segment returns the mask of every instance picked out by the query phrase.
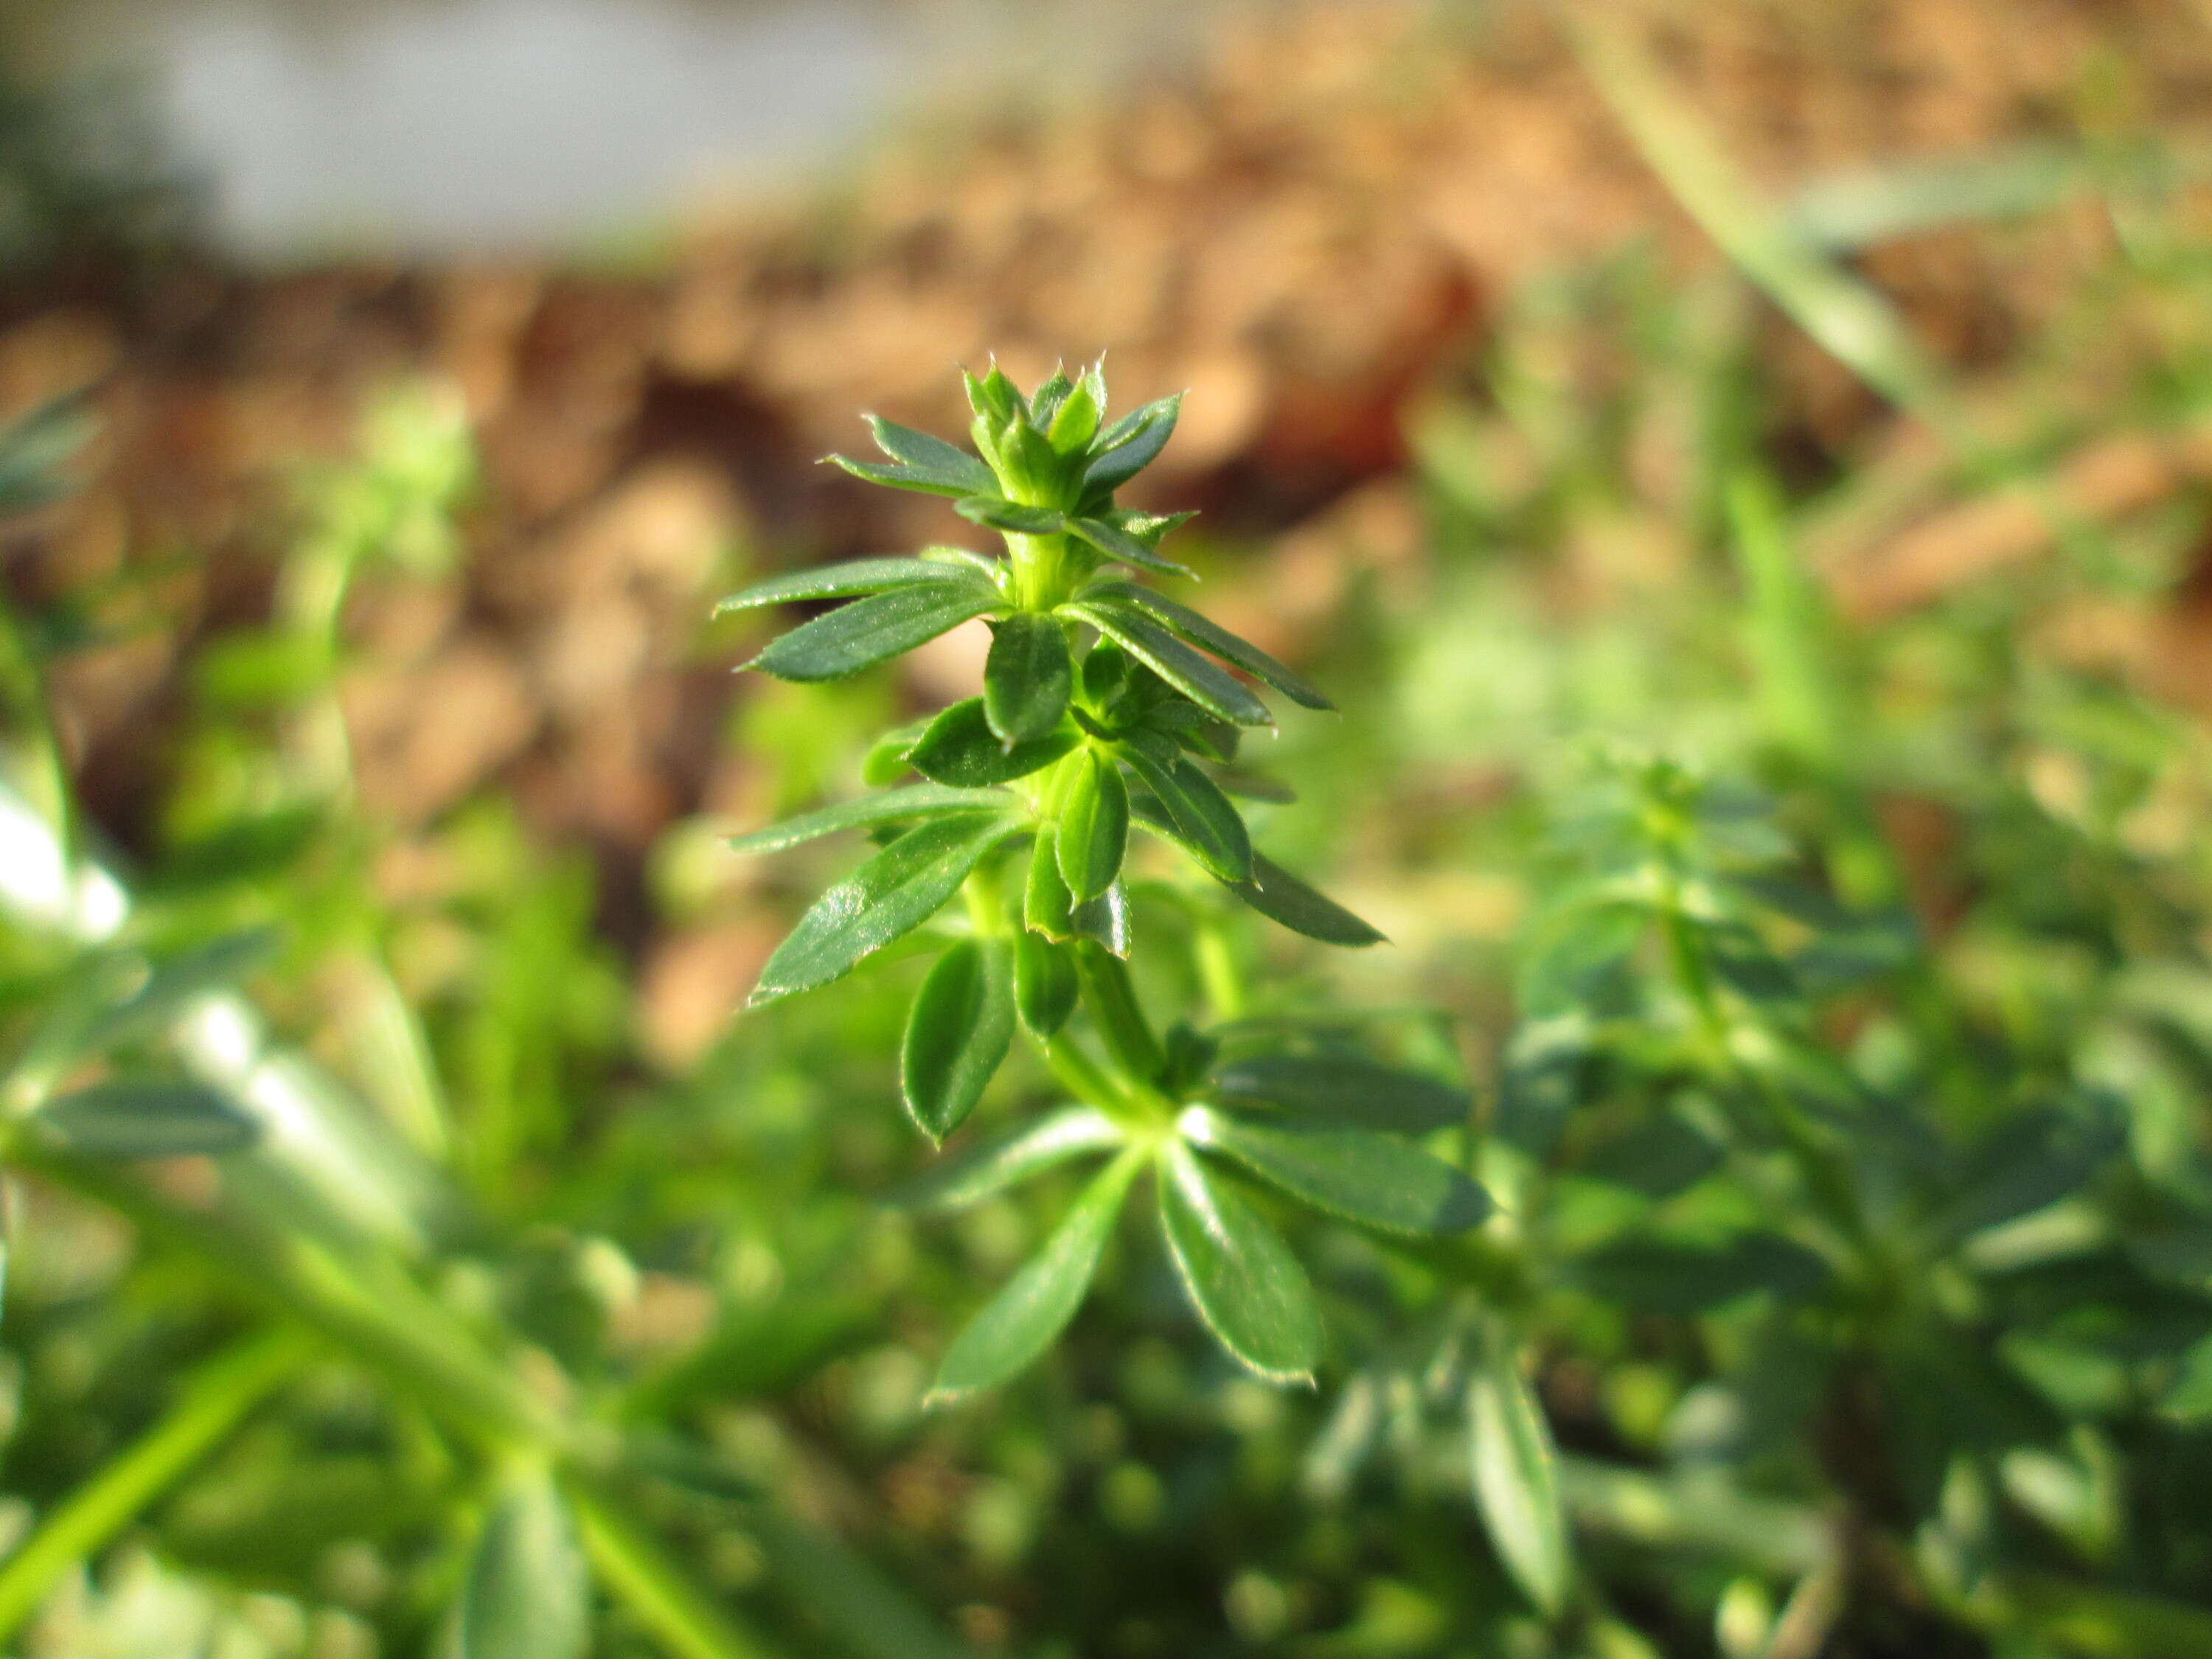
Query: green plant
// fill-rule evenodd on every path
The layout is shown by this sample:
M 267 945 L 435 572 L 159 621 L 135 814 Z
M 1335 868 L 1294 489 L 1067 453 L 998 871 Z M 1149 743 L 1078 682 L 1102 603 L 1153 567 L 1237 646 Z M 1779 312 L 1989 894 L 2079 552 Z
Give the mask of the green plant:
M 1460 1234 L 1483 1218 L 1488 1201 L 1465 1174 L 1405 1138 L 1465 1125 L 1464 1092 L 1381 1063 L 1343 1041 L 1340 1022 L 1155 1025 L 1132 977 L 1133 829 L 1158 841 L 1248 905 L 1300 934 L 1343 946 L 1377 943 L 1374 929 L 1256 851 L 1236 795 L 1279 800 L 1279 788 L 1235 769 L 1243 732 L 1273 724 L 1267 706 L 1224 663 L 1310 710 L 1332 706 L 1297 673 L 1178 602 L 1121 576 L 1120 568 L 1188 577 L 1159 548 L 1188 517 L 1117 507 L 1115 495 L 1159 454 L 1175 429 L 1179 398 L 1147 404 L 1109 425 L 1103 368 L 1049 379 L 1026 397 L 997 368 L 966 380 L 976 453 L 871 416 L 883 463 L 832 459 L 868 482 L 950 498 L 961 516 L 1004 535 L 1003 557 L 948 548 L 823 567 L 757 585 L 723 601 L 723 612 L 802 599 L 847 601 L 769 642 L 750 665 L 788 681 L 829 681 L 868 668 L 980 617 L 992 631 L 980 694 L 879 740 L 866 764 L 870 782 L 921 778 L 738 838 L 738 849 L 768 853 L 842 830 L 876 831 L 880 850 L 817 901 L 765 964 L 753 1006 L 836 981 L 872 954 L 921 932 L 961 896 L 959 918 L 922 936 L 937 952 L 909 1010 L 899 1059 L 902 1097 L 915 1126 L 939 1144 L 967 1119 L 1022 1030 L 1075 1103 L 963 1155 L 933 1177 L 927 1197 L 939 1206 L 971 1204 L 1073 1159 L 1103 1161 L 1040 1252 L 971 1322 L 943 1359 L 933 1393 L 952 1398 L 999 1384 L 1036 1359 L 1075 1316 L 1126 1200 L 1149 1173 L 1169 1255 L 1206 1327 L 1248 1368 L 1273 1381 L 1310 1381 L 1324 1343 L 1320 1308 L 1299 1262 L 1243 1182 L 1389 1235 L 1425 1240 Z M 1200 920 L 1188 936 L 1200 951 L 1219 944 Z

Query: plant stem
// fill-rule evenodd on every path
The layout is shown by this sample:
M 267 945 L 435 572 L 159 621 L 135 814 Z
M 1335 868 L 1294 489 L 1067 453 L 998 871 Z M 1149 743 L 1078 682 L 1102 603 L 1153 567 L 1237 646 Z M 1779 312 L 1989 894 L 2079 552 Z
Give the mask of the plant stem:
M 1082 998 L 1111 1056 L 1129 1078 L 1149 1089 L 1164 1068 L 1164 1054 L 1139 1005 L 1126 964 L 1094 941 L 1085 939 L 1077 945 L 1077 971 Z
M 624 1513 L 611 1496 L 572 1479 L 562 1485 L 577 1519 L 584 1548 L 601 1581 L 624 1602 L 666 1651 L 680 1659 L 776 1659 L 780 1650 L 770 1647 L 713 1603 L 673 1564 L 651 1534 Z
M 13 1635 L 38 1608 L 61 1575 L 101 1548 L 228 1435 L 245 1417 L 299 1370 L 313 1347 L 301 1333 L 287 1329 L 242 1340 L 194 1371 L 168 1414 L 74 1493 L 0 1570 L 0 1642 Z

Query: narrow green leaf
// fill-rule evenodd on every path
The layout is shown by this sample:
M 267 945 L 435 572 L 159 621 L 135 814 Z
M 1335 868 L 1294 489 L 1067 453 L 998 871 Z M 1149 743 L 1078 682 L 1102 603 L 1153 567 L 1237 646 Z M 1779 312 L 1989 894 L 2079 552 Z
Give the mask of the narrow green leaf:
M 1274 1382 L 1310 1382 L 1321 1348 L 1322 1322 L 1313 1291 L 1295 1256 L 1270 1224 L 1225 1182 L 1208 1172 L 1186 1146 L 1174 1141 L 1164 1151 L 1158 1169 L 1162 1224 L 1177 1272 L 1202 1320 L 1229 1352 L 1249 1368 Z
M 1389 1232 L 1433 1237 L 1463 1231 L 1481 1222 L 1491 1208 L 1486 1194 L 1459 1170 L 1401 1141 L 1359 1129 L 1261 1124 L 1200 1106 L 1188 1107 L 1179 1117 L 1178 1128 L 1190 1144 L 1232 1158 L 1272 1186 L 1329 1213 Z
M 1084 597 L 1106 599 L 1136 607 L 1184 640 L 1250 673 L 1308 709 L 1331 711 L 1334 706 L 1306 680 L 1255 645 L 1223 629 L 1202 615 L 1149 589 L 1127 582 L 1106 582 L 1085 589 Z
M 963 474 L 916 468 L 899 464 L 887 465 L 858 459 L 840 454 L 830 454 L 823 459 L 863 480 L 887 487 L 957 499 L 970 493 L 975 486 Z
M 1195 578 L 1190 568 L 1163 556 L 1141 539 L 1103 518 L 1085 516 L 1068 520 L 1066 530 L 1112 560 L 1164 574 Z
M 1033 1123 L 939 1164 L 896 1191 L 893 1199 L 906 1206 L 949 1212 L 966 1208 L 1057 1165 L 1121 1145 L 1127 1135 L 1118 1125 L 1094 1107 L 1065 1107 Z
M 1510 1350 L 1503 1342 L 1493 1342 L 1469 1382 L 1468 1401 L 1474 1488 L 1481 1518 L 1499 1558 L 1533 1602 L 1548 1614 L 1556 1614 L 1565 1604 L 1571 1568 L 1568 1534 L 1559 1489 L 1555 1450 L 1549 1429 Z
M 1255 851 L 1252 856 L 1252 876 L 1247 882 L 1223 884 L 1254 908 L 1293 931 L 1316 940 L 1355 948 L 1384 942 L 1384 935 L 1360 918 Z
M 1024 1027 L 1040 1040 L 1048 1040 L 1066 1024 L 1078 1005 L 1079 986 L 1073 958 L 1069 949 L 1024 927 L 1014 942 L 1014 987 L 1017 1013 Z
M 1164 741 L 1146 733 L 1132 733 L 1119 752 L 1167 811 L 1181 840 L 1208 872 L 1228 884 L 1249 880 L 1253 872 L 1253 854 L 1248 830 L 1232 802 L 1188 758 Z
M 573 1522 L 550 1474 L 535 1472 L 512 1483 L 489 1516 L 474 1553 L 461 1595 L 458 1649 L 461 1659 L 585 1659 L 592 1638 L 588 1575 Z
M 1130 813 L 1128 793 L 1115 761 L 1094 749 L 1086 749 L 1060 799 L 1055 845 L 1060 875 L 1076 900 L 1089 900 L 1104 893 L 1119 875 L 1126 851 Z
M 991 495 L 971 495 L 955 502 L 955 510 L 973 522 L 988 528 L 1020 534 L 1042 535 L 1060 533 L 1066 527 L 1065 515 L 1057 509 L 1015 502 Z
M 257 1127 L 252 1119 L 223 1097 L 202 1085 L 187 1081 L 118 1079 L 98 1084 L 53 1098 L 32 1119 L 72 1153 L 101 1158 L 149 1158 L 225 1152 L 242 1148 L 256 1139 Z
M 1030 775 L 1060 760 L 1074 747 L 1078 736 L 1073 726 L 1065 726 L 1043 736 L 1008 744 L 992 732 L 983 698 L 976 696 L 950 706 L 933 720 L 908 755 L 909 765 L 942 784 L 972 788 L 1005 783 Z
M 1222 884 L 1256 910 L 1297 933 L 1322 942 L 1351 947 L 1362 947 L 1384 942 L 1384 934 L 1255 851 L 1252 854 L 1252 875 L 1248 880 Z M 1132 802 L 1133 820 L 1199 857 L 1158 803 L 1141 799 Z
M 963 789 L 933 782 L 910 784 L 821 809 L 748 834 L 730 838 L 724 843 L 731 851 L 744 854 L 775 853 L 837 831 L 920 819 L 1013 811 L 1019 804 L 1005 792 L 994 789 Z
M 983 707 L 991 731 L 1009 744 L 1042 738 L 1058 727 L 1066 715 L 1073 687 L 1073 668 L 1065 627 L 1049 616 L 1020 611 L 998 622 L 984 671 Z
M 968 1116 L 1010 1049 L 1014 1027 L 1012 951 L 1009 941 L 967 939 L 954 944 L 933 964 L 912 1005 L 901 1051 L 902 1096 L 915 1122 L 937 1145 Z
M 963 483 L 970 492 L 989 492 L 995 489 L 995 480 L 989 470 L 978 458 L 949 442 L 927 434 L 869 415 L 864 416 L 879 448 L 892 459 L 920 472 Z
M 1138 408 L 1094 441 L 1093 457 L 1085 473 L 1086 495 L 1108 495 L 1157 459 L 1174 431 L 1182 394 L 1177 393 Z
M 749 1001 L 756 1006 L 835 981 L 870 954 L 929 920 L 988 852 L 1024 827 L 1018 818 L 964 815 L 927 823 L 908 831 L 822 895 L 771 956 Z
M 1203 708 L 1219 717 L 1242 726 L 1265 726 L 1273 723 L 1266 706 L 1248 687 L 1131 606 L 1114 601 L 1076 600 L 1061 610 L 1088 622 Z
M 928 1399 L 933 1402 L 952 1400 L 1000 1384 L 1024 1369 L 1045 1350 L 1071 1321 L 1088 1289 L 1129 1187 L 1146 1160 L 1142 1150 L 1131 1148 L 1098 1175 L 1064 1218 L 1043 1248 L 963 1329 L 943 1361 Z
M 975 583 L 981 574 L 968 564 L 918 556 L 883 556 L 842 562 L 789 573 L 760 582 L 722 599 L 715 607 L 714 615 L 783 603 L 866 595 L 922 583 Z
M 1417 1133 L 1465 1125 L 1472 1103 L 1468 1093 L 1425 1076 L 1398 1070 L 1360 1057 L 1330 1055 L 1260 1055 L 1236 1060 L 1216 1067 L 1210 1084 L 1219 1098 L 1243 1105 L 1260 1103 L 1315 1121 Z
M 808 683 L 843 678 L 918 646 L 998 605 L 1000 598 L 979 581 L 919 582 L 858 600 L 809 622 L 775 640 L 748 665 L 788 681 Z

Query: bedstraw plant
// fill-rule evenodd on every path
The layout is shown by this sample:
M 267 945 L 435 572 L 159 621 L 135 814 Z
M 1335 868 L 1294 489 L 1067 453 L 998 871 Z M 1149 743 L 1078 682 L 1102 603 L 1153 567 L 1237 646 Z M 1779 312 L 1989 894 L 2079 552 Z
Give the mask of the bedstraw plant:
M 749 665 L 787 681 L 818 682 L 854 674 L 980 617 L 992 631 L 979 693 L 878 741 L 864 769 L 878 792 L 737 839 L 738 849 L 764 854 L 844 830 L 870 831 L 878 850 L 815 902 L 767 963 L 750 1000 L 757 1006 L 833 982 L 874 953 L 918 935 L 934 956 L 907 1016 L 899 1066 L 904 1106 L 921 1133 L 940 1144 L 965 1121 L 1022 1031 L 1073 1100 L 935 1171 L 929 1194 L 938 1203 L 969 1204 L 1073 1159 L 1098 1166 L 1038 1253 L 974 1316 L 942 1358 L 933 1396 L 955 1399 L 1001 1382 L 1038 1358 L 1076 1314 L 1120 1212 L 1148 1176 L 1168 1255 L 1201 1321 L 1237 1360 L 1266 1379 L 1310 1382 L 1324 1342 L 1322 1314 L 1300 1262 L 1246 1184 L 1384 1234 L 1425 1239 L 1462 1231 L 1483 1219 L 1489 1200 L 1464 1171 L 1414 1144 L 1425 1133 L 1466 1123 L 1463 1093 L 1348 1048 L 1332 1027 L 1156 1024 L 1129 968 L 1134 951 L 1177 942 L 1139 937 L 1130 901 L 1151 840 L 1284 927 L 1340 947 L 1377 944 L 1376 930 L 1257 851 L 1238 799 L 1281 799 L 1280 787 L 1239 769 L 1241 738 L 1274 718 L 1246 677 L 1304 710 L 1329 711 L 1328 699 L 1275 658 L 1138 578 L 1189 579 L 1161 546 L 1188 514 L 1159 515 L 1116 505 L 1116 494 L 1159 455 L 1176 428 L 1179 398 L 1150 403 L 1109 423 L 1102 366 L 1072 380 L 1058 372 L 1026 397 L 997 367 L 966 380 L 975 453 L 872 416 L 882 462 L 830 458 L 871 483 L 946 497 L 962 517 L 1004 537 L 997 557 L 949 547 L 820 567 L 748 587 L 722 610 L 828 599 L 842 604 L 773 640 Z

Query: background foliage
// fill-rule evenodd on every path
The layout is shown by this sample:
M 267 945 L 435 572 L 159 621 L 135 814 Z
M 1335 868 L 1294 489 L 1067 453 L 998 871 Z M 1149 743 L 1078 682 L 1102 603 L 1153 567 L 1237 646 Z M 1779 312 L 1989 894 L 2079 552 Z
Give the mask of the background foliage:
M 1300 803 L 1252 812 L 1256 845 L 1337 890 L 1394 942 L 1343 960 L 1237 921 L 1142 964 L 1155 1013 L 1342 1024 L 1399 1066 L 1469 1090 L 1468 1121 L 1428 1142 L 1479 1177 L 1498 1212 L 1459 1242 L 1405 1245 L 1285 1206 L 1279 1216 L 1325 1310 L 1316 1387 L 1272 1388 L 1206 1338 L 1155 1238 L 1117 1237 L 1082 1313 L 1037 1368 L 984 1399 L 928 1409 L 928 1384 L 964 1322 L 1042 1242 L 1078 1188 L 1061 1173 L 951 1215 L 916 1200 L 933 1160 L 898 1109 L 900 1035 L 923 964 L 890 952 L 836 989 L 750 1012 L 679 1066 L 641 1035 L 631 945 L 604 865 L 532 836 L 521 791 L 480 790 L 422 820 L 364 787 L 356 677 L 395 636 L 362 624 L 449 588 L 489 510 L 480 447 L 450 386 L 406 386 L 375 400 L 345 446 L 264 500 L 274 575 L 184 661 L 163 757 L 125 812 L 86 813 L 71 731 L 88 664 L 155 636 L 187 548 L 141 547 L 100 572 L 33 563 L 107 441 L 82 402 L 35 410 L 0 448 L 9 542 L 0 975 L 10 1126 L 2 1625 L 29 1655 L 1180 1655 L 2192 1656 L 2209 1650 L 2212 1212 L 2202 1097 L 2212 1057 L 2203 731 L 2196 708 L 2208 262 L 2192 198 L 2112 148 L 1980 156 L 1981 171 L 1862 179 L 1859 223 L 2078 204 L 2102 228 L 2035 328 L 1964 376 L 1823 238 L 1838 192 L 1769 216 L 1643 56 L 1600 25 L 1580 61 L 1725 262 L 1686 268 L 1645 243 L 1525 283 L 1463 362 L 1403 406 L 1405 538 L 1348 520 L 1324 602 L 1279 643 L 1341 708 L 1261 741 Z M 747 808 L 678 824 L 655 847 L 643 901 L 667 914 L 740 895 L 783 923 L 844 867 L 845 849 L 814 842 L 752 878 L 722 874 L 716 836 L 859 789 L 866 731 L 927 701 L 880 675 L 755 698 L 706 740 L 747 757 Z M 1180 532 L 1182 556 L 1247 619 L 1299 611 L 1298 562 L 1232 508 Z M 1909 436 L 1822 442 L 1783 337 L 1803 331 L 1882 398 Z M 1018 1050 L 963 1133 L 985 1136 L 1066 1099 Z M 699 607 L 682 647 L 719 674 L 775 629 Z M 1137 904 L 1153 938 L 1193 931 L 1172 888 Z M 750 547 L 725 565 L 800 564 L 805 550 Z

